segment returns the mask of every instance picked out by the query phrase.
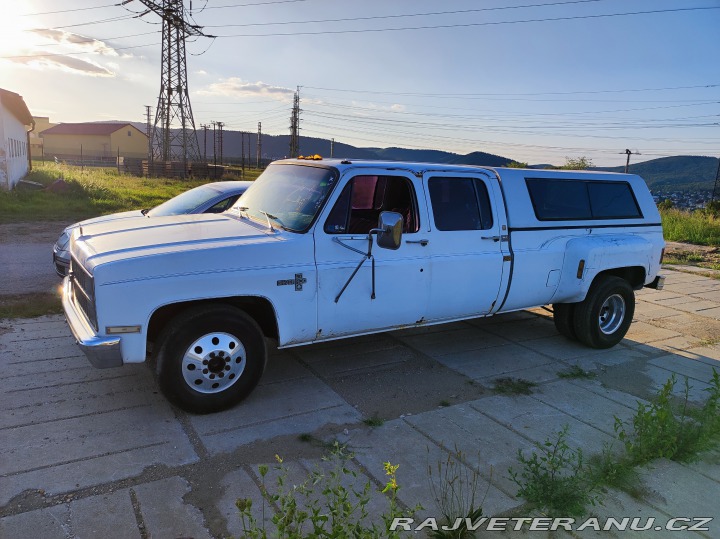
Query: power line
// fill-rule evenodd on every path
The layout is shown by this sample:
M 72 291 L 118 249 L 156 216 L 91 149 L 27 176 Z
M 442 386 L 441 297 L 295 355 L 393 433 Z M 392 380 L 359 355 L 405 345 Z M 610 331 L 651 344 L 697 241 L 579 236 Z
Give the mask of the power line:
M 208 6 L 204 9 L 208 10 L 213 9 L 221 9 L 241 7 L 258 6 L 262 6 L 276 4 L 284 4 L 301 2 L 310 1 L 308 0 L 273 0 L 275 1 L 263 2 L 246 3 L 240 4 L 235 4 L 216 6 Z
M 307 86 L 305 87 L 309 89 L 328 91 L 356 93 L 362 93 L 405 96 L 432 97 L 439 97 L 443 98 L 452 97 L 479 97 L 502 96 L 526 96 L 559 95 L 596 94 L 609 93 L 641 92 L 650 91 L 663 91 L 693 89 L 706 88 L 718 88 L 720 86 L 717 82 L 712 84 L 652 88 L 618 89 L 579 91 L 549 92 L 517 93 L 512 92 L 494 93 L 444 93 L 440 94 L 432 93 L 406 92 L 394 92 L 374 90 L 362 90 L 330 88 Z
M 34 16 L 65 13 L 83 11 L 91 10 L 100 9 L 111 7 L 115 7 L 120 5 L 118 2 L 113 4 L 106 4 L 98 6 L 85 7 L 81 8 L 68 9 L 52 11 L 42 12 L 26 13 L 18 15 L 22 17 L 30 16 Z
M 517 6 L 510 6 L 444 11 L 388 15 L 354 17 L 331 19 L 322 19 L 314 20 L 255 23 L 231 24 L 207 26 L 212 28 L 265 26 L 282 25 L 326 23 L 345 22 L 351 22 L 418 17 L 447 15 L 454 14 L 462 14 L 497 11 L 541 7 L 553 7 L 574 4 L 581 4 L 603 2 L 608 0 L 569 0 L 559 2 L 521 5 Z
M 270 37 L 316 35 L 326 35 L 372 33 L 418 30 L 438 29 L 461 28 L 533 23 L 610 18 L 617 17 L 667 13 L 673 13 L 706 10 L 719 10 L 720 6 L 707 6 L 703 7 L 680 8 L 605 14 L 585 15 L 532 19 L 470 23 L 462 23 L 438 25 L 373 29 L 365 29 L 329 30 L 319 31 L 255 34 L 234 34 L 218 35 L 217 37 L 227 38 L 236 37 Z

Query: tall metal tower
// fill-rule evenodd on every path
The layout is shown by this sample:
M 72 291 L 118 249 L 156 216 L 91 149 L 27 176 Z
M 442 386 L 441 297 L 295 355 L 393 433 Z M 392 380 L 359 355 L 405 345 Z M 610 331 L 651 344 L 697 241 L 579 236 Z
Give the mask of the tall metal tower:
M 293 106 L 291 114 L 290 127 L 290 157 L 295 158 L 299 156 L 299 142 L 300 120 L 300 88 L 298 85 L 297 90 L 294 94 Z
M 262 127 L 261 122 L 258 122 L 257 140 L 256 149 L 256 168 L 261 168 L 262 154 Z
M 183 165 L 183 177 L 187 167 L 187 162 L 200 161 L 201 155 L 196 135 L 194 120 L 189 98 L 187 78 L 185 41 L 188 36 L 200 36 L 209 37 L 201 31 L 201 27 L 187 22 L 183 0 L 139 0 L 147 9 L 162 17 L 162 57 L 161 84 L 152 139 L 153 159 L 163 161 L 181 161 Z

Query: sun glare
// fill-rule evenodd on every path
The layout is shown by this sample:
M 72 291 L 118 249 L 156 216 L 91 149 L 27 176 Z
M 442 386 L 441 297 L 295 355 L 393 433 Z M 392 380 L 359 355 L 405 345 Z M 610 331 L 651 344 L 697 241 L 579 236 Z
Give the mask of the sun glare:
M 28 2 L 4 2 L 2 9 L 2 14 L 0 17 L 0 56 L 19 54 L 27 54 L 32 48 L 32 46 L 38 44 L 37 36 L 27 31 L 31 26 L 31 17 L 22 16 L 35 8 Z

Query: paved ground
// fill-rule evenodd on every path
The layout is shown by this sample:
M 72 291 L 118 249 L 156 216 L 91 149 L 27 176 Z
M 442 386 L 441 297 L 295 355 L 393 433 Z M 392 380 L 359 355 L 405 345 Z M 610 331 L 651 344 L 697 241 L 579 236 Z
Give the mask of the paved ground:
M 429 328 L 389 333 L 274 353 L 262 383 L 247 401 L 230 411 L 209 416 L 190 416 L 169 406 L 159 394 L 145 365 L 105 371 L 92 369 L 74 344 L 62 317 L 0 322 L 0 360 L 5 374 L 0 383 L 0 538 L 158 538 L 243 536 L 234 501 L 240 497 L 254 499 L 257 511 L 261 506 L 259 463 L 274 465 L 275 453 L 285 458 L 290 481 L 299 482 L 327 450 L 318 441 L 340 440 L 355 453 L 350 465 L 359 474 L 358 483 L 384 484 L 383 461 L 398 464 L 399 499 L 410 507 L 422 503 L 424 516 L 439 516 L 428 480 L 427 467 L 447 458 L 447 447 L 463 450 L 468 465 L 480 473 L 485 515 L 526 515 L 506 470 L 516 464 L 517 449 L 529 450 L 568 424 L 571 444 L 593 455 L 612 437 L 614 417 L 630 418 L 638 400 L 648 398 L 673 373 L 690 378 L 692 399 L 700 399 L 713 371 L 720 363 L 720 280 L 670 270 L 665 291 L 640 291 L 636 319 L 626 339 L 612 350 L 594 352 L 557 336 L 551 319 L 541 310 Z M 603 506 L 592 509 L 599 516 L 657 518 L 661 524 L 672 517 L 714 517 L 710 532 L 680 532 L 682 537 L 720 537 L 720 453 L 689 465 L 662 461 L 642 471 L 646 495 L 641 499 L 610 491 Z M 503 396 L 492 393 L 493 380 L 506 375 L 538 383 L 531 396 Z M 563 379 L 557 375 L 574 364 L 598 374 L 595 379 Z M 379 514 L 385 500 L 374 494 L 369 508 Z M 612 533 L 574 532 L 578 537 L 609 537 Z M 385 419 L 381 427 L 366 426 L 363 418 Z M 670 534 L 650 530 L 643 537 L 663 537 Z

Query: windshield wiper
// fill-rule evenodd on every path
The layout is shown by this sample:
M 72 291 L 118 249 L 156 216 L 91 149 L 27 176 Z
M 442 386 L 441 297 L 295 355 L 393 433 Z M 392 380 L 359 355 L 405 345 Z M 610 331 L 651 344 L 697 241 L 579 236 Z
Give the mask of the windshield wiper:
M 259 210 L 262 214 L 266 216 L 268 225 L 270 229 L 274 232 L 275 230 L 272 225 L 271 220 L 271 219 L 277 222 L 283 230 L 287 230 L 286 228 L 280 219 L 276 216 L 262 210 Z

